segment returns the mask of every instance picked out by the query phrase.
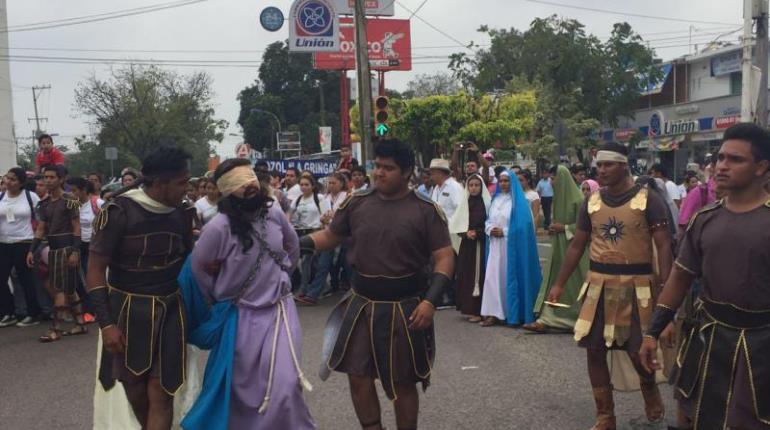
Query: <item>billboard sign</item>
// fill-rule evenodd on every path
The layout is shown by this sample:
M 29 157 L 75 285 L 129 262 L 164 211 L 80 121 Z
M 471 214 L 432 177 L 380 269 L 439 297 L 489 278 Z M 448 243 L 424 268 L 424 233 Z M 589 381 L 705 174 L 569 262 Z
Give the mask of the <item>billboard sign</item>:
M 374 16 L 393 16 L 395 13 L 394 0 L 364 0 L 365 11 L 365 15 Z M 338 14 L 343 15 L 354 15 L 355 11 L 355 0 L 332 0 L 336 9 Z
M 289 51 L 294 52 L 335 52 L 340 50 L 340 38 L 338 21 L 334 7 L 329 0 L 295 0 L 291 7 L 289 23 Z
M 385 71 L 408 71 L 412 69 L 410 20 L 396 19 L 374 19 L 367 21 L 367 29 L 368 47 L 370 66 L 372 70 Z M 355 41 L 355 31 L 352 18 L 342 17 L 340 21 L 340 42 L 338 52 L 326 52 L 314 54 L 314 68 L 321 70 L 352 70 L 356 68 Z

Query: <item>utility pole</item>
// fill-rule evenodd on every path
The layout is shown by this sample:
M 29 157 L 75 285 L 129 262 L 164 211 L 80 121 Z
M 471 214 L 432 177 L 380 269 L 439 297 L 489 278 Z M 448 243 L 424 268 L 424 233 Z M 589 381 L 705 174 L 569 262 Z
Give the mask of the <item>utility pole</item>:
M 8 32 L 4 31 L 0 33 L 0 54 L 6 59 L 0 60 L 0 172 L 5 172 L 12 167 L 18 165 L 17 158 L 17 144 L 13 121 L 12 89 L 10 69 L 9 65 Z M 8 28 L 7 11 L 7 4 L 6 0 L 0 0 L 0 28 Z
M 35 117 L 33 118 L 28 118 L 28 122 L 34 120 L 36 124 L 36 127 L 33 139 L 36 139 L 42 132 L 40 124 L 41 119 L 47 122 L 48 118 L 43 118 L 39 117 L 38 108 L 38 98 L 40 94 L 43 90 L 50 89 L 51 87 L 49 84 L 44 86 L 33 86 L 32 89 L 33 100 Z
M 756 107 L 756 123 L 763 128 L 768 126 L 768 41 L 768 0 L 759 0 L 760 4 L 759 16 L 756 19 L 757 38 L 756 47 L 756 59 L 761 71 L 759 82 L 757 86 L 759 92 Z
M 368 162 L 373 160 L 372 124 L 371 83 L 371 78 L 368 54 L 368 43 L 366 27 L 365 4 L 365 0 L 355 0 L 355 13 L 354 18 L 355 28 L 356 56 L 358 88 L 359 118 L 359 125 L 362 148 L 362 162 L 364 166 L 368 166 Z
M 752 49 L 751 45 L 752 37 L 752 25 L 753 21 L 752 10 L 752 0 L 744 0 L 744 23 L 742 39 L 742 67 L 741 71 L 742 75 L 741 102 L 741 122 L 752 122 L 751 95 L 752 59 Z

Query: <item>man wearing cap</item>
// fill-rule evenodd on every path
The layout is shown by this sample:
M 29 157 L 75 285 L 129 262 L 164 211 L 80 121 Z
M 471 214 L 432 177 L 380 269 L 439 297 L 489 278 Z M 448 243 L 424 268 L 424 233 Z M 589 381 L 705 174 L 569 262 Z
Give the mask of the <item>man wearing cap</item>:
M 448 160 L 440 159 L 432 159 L 429 169 L 431 179 L 434 185 L 431 191 L 430 199 L 440 207 L 446 216 L 447 220 L 451 220 L 464 197 L 464 187 L 451 176 L 450 164 Z M 438 307 L 438 309 L 447 309 L 455 306 L 455 298 L 454 285 L 446 289 L 446 297 Z M 460 238 L 456 235 L 449 235 L 455 250 L 459 249 Z
M 189 179 L 189 153 L 177 147 L 162 146 L 143 160 L 142 177 L 103 207 L 93 226 L 94 231 L 90 246 L 87 282 L 89 296 L 100 327 L 104 346 L 99 372 L 99 380 L 105 390 L 113 389 L 116 379 L 121 382 L 141 428 L 166 429 L 171 428 L 173 413 L 173 396 L 184 383 L 186 330 L 184 312 L 177 277 L 192 247 L 192 231 L 195 208 L 186 206 L 183 202 Z
M 592 430 L 612 430 L 617 428 L 607 356 L 608 349 L 626 350 L 639 375 L 647 419 L 654 423 L 663 419 L 664 409 L 653 373 L 642 368 L 638 352 L 642 342 L 642 334 L 649 328 L 656 297 L 661 285 L 653 272 L 653 242 L 657 253 L 659 272 L 663 281 L 668 276 L 672 263 L 671 235 L 668 226 L 668 212 L 666 204 L 658 194 L 634 183 L 628 168 L 627 148 L 615 143 L 603 145 L 597 154 L 598 179 L 603 188 L 594 192 L 584 201 L 578 216 L 577 229 L 565 257 L 564 263 L 548 296 L 549 302 L 558 302 L 562 295 L 565 283 L 576 267 L 590 241 L 590 260 L 589 271 L 578 300 L 584 300 L 575 329 L 575 338 L 587 351 L 588 371 L 597 407 L 597 422 Z
M 429 169 L 432 181 L 434 185 L 431 192 L 431 199 L 441 208 L 448 219 L 452 218 L 463 197 L 463 188 L 451 175 L 450 164 L 448 160 L 440 159 L 432 159 Z

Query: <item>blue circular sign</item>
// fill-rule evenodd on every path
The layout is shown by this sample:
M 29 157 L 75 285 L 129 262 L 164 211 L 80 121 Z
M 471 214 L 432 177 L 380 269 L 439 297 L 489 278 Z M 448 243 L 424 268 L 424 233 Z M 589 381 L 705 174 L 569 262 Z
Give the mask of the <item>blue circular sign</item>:
M 318 37 L 319 36 L 332 36 L 333 32 L 334 15 L 328 4 L 322 0 L 308 0 L 300 4 L 297 9 L 296 21 L 297 33 L 302 36 Z
M 273 32 L 277 31 L 281 29 L 284 23 L 284 16 L 280 9 L 276 7 L 271 6 L 266 8 L 261 12 L 260 17 L 260 22 L 262 26 L 265 30 Z

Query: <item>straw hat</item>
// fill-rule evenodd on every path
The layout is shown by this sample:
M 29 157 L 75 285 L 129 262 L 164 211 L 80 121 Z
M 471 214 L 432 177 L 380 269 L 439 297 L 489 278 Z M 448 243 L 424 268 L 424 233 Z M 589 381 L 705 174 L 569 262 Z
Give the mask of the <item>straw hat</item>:
M 431 160 L 431 162 L 429 168 L 431 170 L 442 170 L 448 173 L 451 173 L 450 165 L 448 160 L 443 159 L 439 158 L 438 158 Z

